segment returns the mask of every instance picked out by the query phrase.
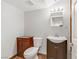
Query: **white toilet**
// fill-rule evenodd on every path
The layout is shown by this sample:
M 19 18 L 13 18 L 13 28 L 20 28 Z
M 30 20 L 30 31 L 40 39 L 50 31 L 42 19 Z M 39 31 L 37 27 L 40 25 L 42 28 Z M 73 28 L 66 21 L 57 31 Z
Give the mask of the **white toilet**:
M 24 54 L 24 58 L 27 59 L 38 59 L 37 52 L 38 54 L 38 51 L 42 44 L 42 38 L 38 37 L 35 37 L 33 38 L 34 46 L 35 47 L 31 47 L 25 50 Z

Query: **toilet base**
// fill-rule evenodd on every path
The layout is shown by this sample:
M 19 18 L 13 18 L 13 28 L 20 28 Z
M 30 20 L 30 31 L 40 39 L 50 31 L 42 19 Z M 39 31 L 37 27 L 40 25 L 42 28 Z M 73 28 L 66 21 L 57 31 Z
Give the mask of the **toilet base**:
M 38 59 L 38 56 L 37 55 L 33 57 L 23 57 L 26 59 Z

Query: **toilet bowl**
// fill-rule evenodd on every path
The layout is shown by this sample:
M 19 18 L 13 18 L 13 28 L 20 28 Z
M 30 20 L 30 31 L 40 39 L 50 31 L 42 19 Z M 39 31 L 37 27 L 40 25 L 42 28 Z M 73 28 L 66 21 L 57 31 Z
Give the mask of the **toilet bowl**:
M 38 59 L 37 52 L 38 54 L 38 51 L 42 44 L 42 38 L 38 37 L 35 37 L 33 38 L 34 46 L 35 47 L 31 47 L 25 50 L 24 54 L 24 58 L 27 59 Z

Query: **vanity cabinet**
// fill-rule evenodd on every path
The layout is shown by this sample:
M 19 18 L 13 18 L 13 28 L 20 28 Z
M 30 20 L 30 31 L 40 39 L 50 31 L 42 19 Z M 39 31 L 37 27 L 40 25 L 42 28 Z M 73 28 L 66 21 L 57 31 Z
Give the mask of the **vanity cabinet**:
M 26 49 L 33 46 L 33 37 L 25 36 L 21 36 L 23 37 L 17 37 L 17 55 L 23 57 L 23 54 Z
M 48 38 L 47 40 L 47 59 L 67 59 L 67 40 L 61 43 L 57 43 L 51 42 Z

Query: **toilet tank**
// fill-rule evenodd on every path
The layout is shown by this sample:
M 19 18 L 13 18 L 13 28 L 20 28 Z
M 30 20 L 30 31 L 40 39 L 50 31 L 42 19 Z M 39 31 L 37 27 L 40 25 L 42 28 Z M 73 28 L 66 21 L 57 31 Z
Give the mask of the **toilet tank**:
M 34 37 L 33 39 L 34 43 L 34 47 L 35 47 L 39 48 L 42 44 L 43 40 L 43 38 L 39 37 Z

